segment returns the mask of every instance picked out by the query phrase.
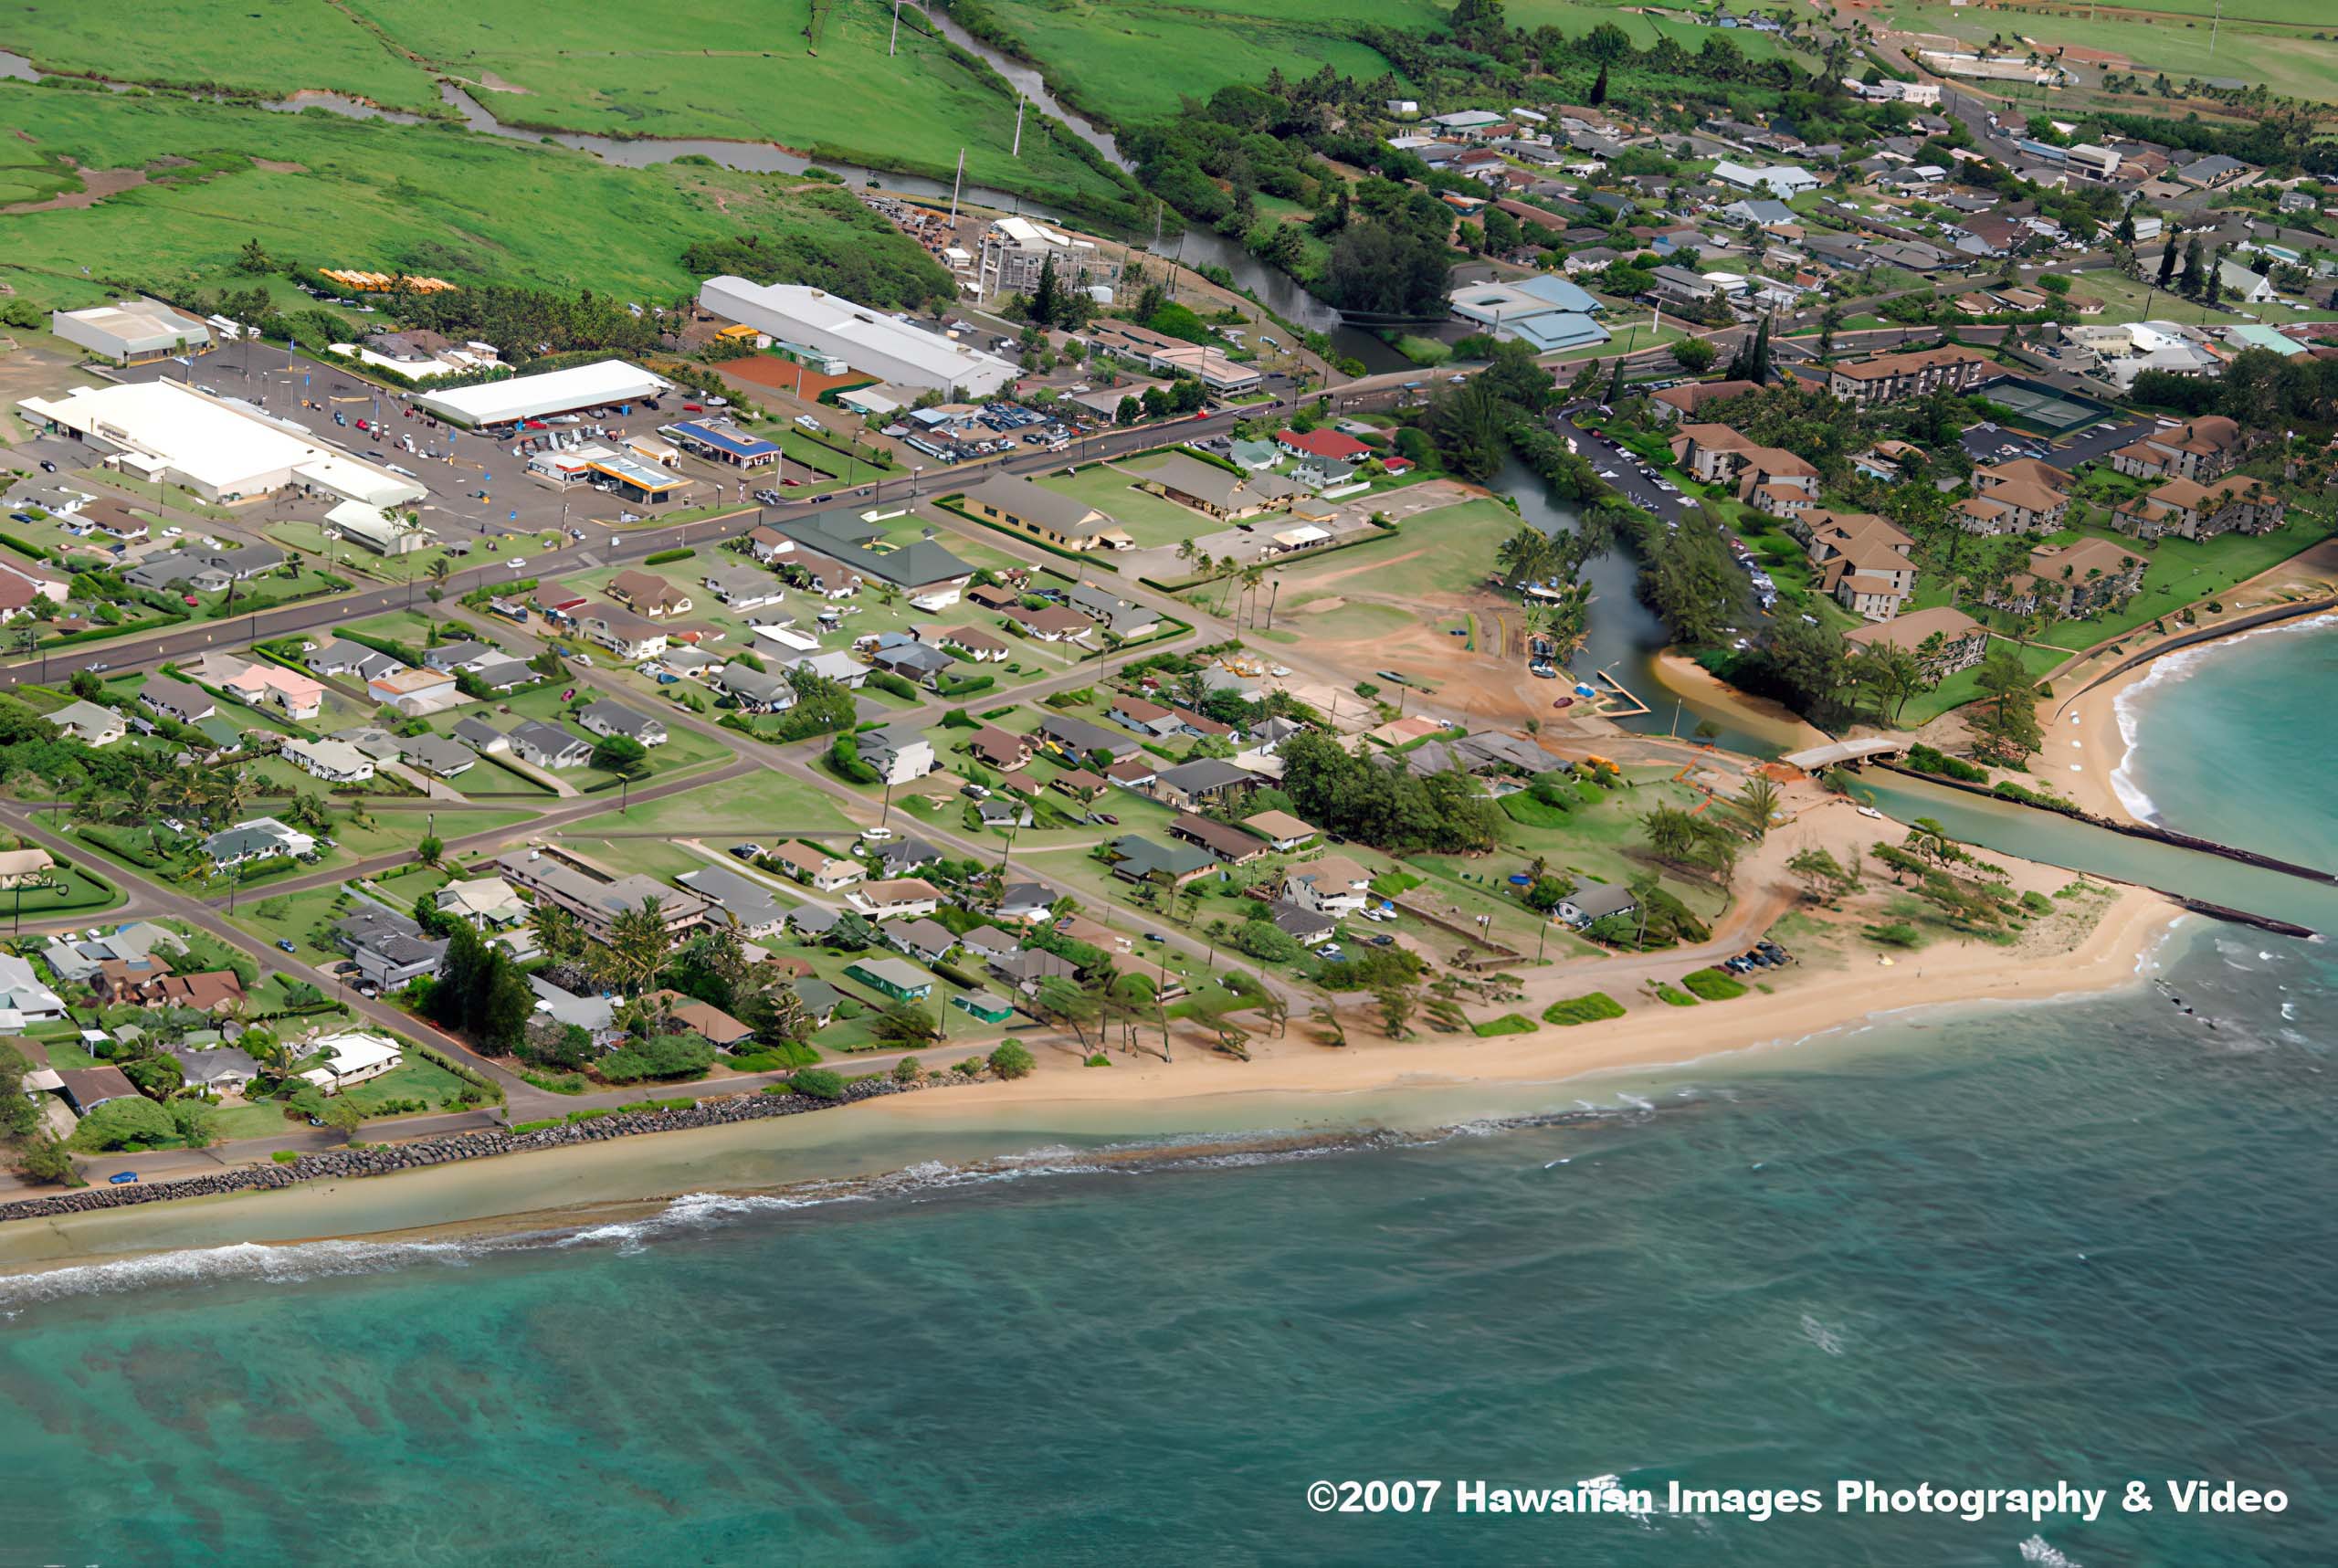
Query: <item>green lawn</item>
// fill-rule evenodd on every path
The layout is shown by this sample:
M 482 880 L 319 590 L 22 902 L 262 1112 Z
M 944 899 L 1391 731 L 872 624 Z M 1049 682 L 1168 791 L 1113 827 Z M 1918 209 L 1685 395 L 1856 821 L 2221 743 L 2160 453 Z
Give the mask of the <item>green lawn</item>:
M 2087 322 L 2118 324 L 2150 319 L 2218 329 L 2258 321 L 2279 329 L 2285 323 L 2338 319 L 2338 312 L 2314 310 L 2297 311 L 2272 305 L 2210 307 L 2154 286 L 2156 271 L 2147 271 L 2144 280 L 2132 280 L 2112 270 L 2081 272 L 2072 278 L 2073 291 L 2102 299 L 2106 308 L 2099 314 L 2084 318 Z
M 402 1065 L 381 1077 L 343 1089 L 338 1096 L 370 1116 L 378 1115 L 385 1104 L 399 1100 L 427 1100 L 433 1110 L 448 1107 L 469 1086 L 455 1074 L 410 1052 Z
M 295 958 L 320 968 L 341 961 L 345 955 L 331 946 L 325 931 L 332 922 L 358 908 L 360 903 L 338 886 L 286 894 L 268 895 L 239 902 L 232 922 L 271 946 L 280 938 L 296 943 Z
M 753 835 L 776 837 L 794 833 L 842 831 L 852 826 L 824 792 L 810 784 L 767 770 L 749 775 L 687 791 L 648 803 L 637 803 L 620 818 L 611 805 L 606 825 L 621 825 L 628 831 L 661 830 L 675 837 Z
M 1894 721 L 1899 727 L 1912 730 L 1940 715 L 1979 697 L 1976 666 L 1952 674 L 1931 691 L 1913 698 Z M 2069 655 L 2058 648 L 2033 644 L 2019 650 L 2024 668 L 2039 679 L 2066 660 Z M 2015 646 L 2002 638 L 1996 646 Z
M 1094 465 L 1073 476 L 1053 475 L 1038 481 L 1047 489 L 1078 499 L 1111 515 L 1144 548 L 1173 546 L 1184 540 L 1221 531 L 1228 525 L 1135 488 L 1137 478 L 1157 464 L 1158 459 L 1138 459 L 1125 465 Z
M 704 858 L 662 837 L 605 837 L 562 831 L 553 836 L 560 844 L 618 875 L 638 874 L 670 882 L 680 873 L 705 868 L 711 863 Z M 605 827 L 617 825 L 619 819 L 613 814 L 600 824 Z

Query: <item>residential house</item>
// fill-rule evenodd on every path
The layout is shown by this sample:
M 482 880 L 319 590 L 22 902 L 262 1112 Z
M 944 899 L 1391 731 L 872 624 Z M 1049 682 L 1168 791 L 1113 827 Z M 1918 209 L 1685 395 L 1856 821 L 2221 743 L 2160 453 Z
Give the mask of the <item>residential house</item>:
M 595 700 L 574 715 L 580 726 L 598 736 L 629 739 L 647 748 L 666 744 L 669 735 L 662 721 L 608 699 Z
M 510 737 L 481 719 L 475 717 L 468 717 L 457 721 L 452 730 L 453 737 L 482 753 L 500 753 L 511 751 Z
M 313 742 L 292 738 L 284 742 L 280 754 L 313 776 L 332 784 L 361 783 L 374 778 L 375 771 L 374 762 L 353 746 L 332 740 Z
M 1302 847 L 1319 835 L 1319 830 L 1290 814 L 1272 809 L 1256 813 L 1241 821 L 1239 827 L 1263 839 L 1276 851 L 1288 852 Z
M 181 1068 L 184 1084 L 190 1088 L 223 1095 L 242 1093 L 258 1075 L 258 1063 L 249 1054 L 231 1047 L 220 1046 L 205 1048 L 174 1047 L 167 1053 Z
M 1346 857 L 1333 854 L 1289 867 L 1285 871 L 1280 894 L 1283 900 L 1305 910 L 1336 919 L 1358 912 L 1367 900 L 1370 875 L 1362 866 Z
M 306 675 L 267 662 L 253 663 L 222 683 L 228 695 L 249 706 L 269 709 L 290 720 L 301 721 L 316 718 L 321 711 L 324 689 L 321 682 Z
M 987 632 L 970 626 L 930 626 L 916 627 L 915 634 L 921 641 L 960 655 L 974 663 L 1002 662 L 1008 659 L 1010 649 L 1004 640 Z
M 54 990 L 40 982 L 28 960 L 14 954 L 0 954 L 0 1010 L 14 1014 L 23 1023 L 58 1022 L 67 1016 L 65 1004 Z
M 940 849 L 920 838 L 908 837 L 886 841 L 870 847 L 869 854 L 885 876 L 890 878 L 911 876 L 929 866 L 938 864 L 943 858 Z
M 592 745 L 557 724 L 531 720 L 515 727 L 505 738 L 511 754 L 521 761 L 537 768 L 556 771 L 585 765 L 592 759 Z
M 754 1032 L 748 1026 L 713 1005 L 666 988 L 651 994 L 650 1000 L 678 1025 L 723 1051 L 734 1051 L 753 1041 Z
M 101 747 L 121 740 L 128 731 L 125 722 L 118 711 L 84 700 L 75 700 L 47 715 L 48 721 L 65 736 L 92 747 Z
M 1204 848 L 1222 862 L 1239 866 L 1256 860 L 1269 851 L 1269 847 L 1256 837 L 1234 826 L 1188 813 L 1179 813 L 1167 830 L 1171 837 Z
M 1057 953 L 1037 949 L 1023 949 L 995 957 L 986 963 L 989 972 L 1027 995 L 1036 994 L 1040 985 L 1048 979 L 1074 979 L 1078 973 L 1077 966 Z
M 1150 636 L 1160 628 L 1160 617 L 1154 611 L 1102 588 L 1079 582 L 1063 590 L 1063 602 L 1096 621 L 1112 639 L 1122 641 Z
M 1586 882 L 1567 895 L 1556 905 L 1554 912 L 1565 922 L 1578 929 L 1586 928 L 1598 920 L 1614 916 L 1630 916 L 1638 912 L 1638 901 L 1627 888 L 1609 883 Z
M 864 874 L 862 868 L 853 861 L 837 859 L 798 841 L 789 840 L 777 845 L 772 855 L 797 879 L 823 891 L 833 891 L 860 880 Z
M 931 996 L 934 982 L 930 975 L 897 957 L 859 958 L 846 968 L 845 977 L 869 987 L 892 1001 L 922 1002 Z
M 1094 630 L 1094 624 L 1078 612 L 1058 605 L 1034 611 L 1018 605 L 1004 611 L 1005 620 L 1034 640 L 1054 642 L 1085 640 Z
M 322 1053 L 324 1063 L 300 1075 L 329 1097 L 392 1071 L 403 1064 L 403 1047 L 383 1036 L 362 1032 L 345 1032 L 317 1039 L 303 1048 L 304 1054 Z
M 524 922 L 529 910 L 513 888 L 501 877 L 490 877 L 455 879 L 433 894 L 435 908 L 483 931 L 506 929 Z
M 1152 792 L 1155 797 L 1180 810 L 1195 811 L 1256 787 L 1261 781 L 1260 776 L 1224 760 L 1202 759 L 1159 770 L 1153 782 Z
M 968 739 L 967 751 L 975 760 L 988 766 L 1007 771 L 1020 770 L 1030 762 L 1032 752 L 1032 739 L 986 723 L 979 726 Z
M 453 779 L 467 772 L 478 763 L 478 754 L 460 742 L 432 733 L 408 738 L 404 743 L 404 761 L 416 768 L 443 779 Z
M 500 650 L 490 645 L 476 639 L 466 638 L 441 644 L 424 649 L 423 663 L 429 668 L 450 674 L 473 668 L 484 658 L 500 654 Z
M 941 891 L 922 879 L 909 878 L 900 879 L 869 881 L 846 893 L 847 905 L 871 921 L 929 916 L 937 910 L 942 900 Z
M 1827 390 L 1838 398 L 1867 407 L 1944 390 L 1962 393 L 1996 371 L 1986 354 L 1963 344 L 1948 344 L 1924 350 L 1880 355 L 1859 362 L 1835 364 L 1828 370 Z
M 758 939 L 778 931 L 785 924 L 788 912 L 766 884 L 725 867 L 709 866 L 680 873 L 678 881 L 711 901 L 721 916 L 710 918 L 710 923 L 726 923 L 744 939 Z
M 1106 717 L 1133 731 L 1155 741 L 1183 732 L 1183 722 L 1170 709 L 1133 696 L 1122 696 L 1112 700 Z
M 1130 882 L 1154 880 L 1178 887 L 1214 868 L 1217 859 L 1207 850 L 1187 844 L 1165 844 L 1136 835 L 1127 835 L 1114 841 L 1110 847 L 1113 875 Z
M 647 571 L 628 570 L 616 574 L 606 585 L 611 599 L 638 616 L 654 619 L 690 612 L 694 603 L 683 589 L 664 577 Z
M 396 670 L 370 677 L 367 682 L 368 698 L 375 704 L 391 708 L 408 717 L 423 716 L 467 702 L 452 674 L 435 669 L 402 668 Z
M 158 674 L 148 677 L 137 693 L 138 703 L 160 715 L 184 724 L 192 724 L 216 713 L 216 706 L 211 697 L 199 687 Z
M 939 963 L 955 944 L 957 939 L 949 929 L 930 919 L 918 918 L 902 921 L 884 928 L 883 938 L 889 944 L 911 957 L 931 963 Z
M 908 638 L 904 634 L 888 633 L 882 637 L 900 639 L 882 643 L 871 651 L 869 660 L 873 667 L 919 685 L 937 686 L 942 677 L 951 672 L 954 662 L 949 654 L 936 647 Z
M 738 612 L 784 601 L 785 588 L 777 578 L 767 573 L 744 564 L 720 566 L 705 574 L 703 584 L 718 601 Z
M 231 868 L 255 860 L 280 856 L 300 859 L 314 854 L 317 845 L 313 836 L 291 828 L 271 816 L 247 820 L 207 836 L 203 846 L 205 856 L 217 867 Z
M 418 923 L 407 915 L 374 906 L 361 905 L 357 913 L 337 922 L 332 930 L 336 945 L 354 961 L 363 978 L 385 992 L 400 990 L 416 979 L 438 973 L 449 942 L 424 937 Z
M 1134 541 L 1109 512 L 1022 477 L 997 473 L 965 490 L 959 503 L 978 519 L 1034 538 L 1060 550 L 1081 552 L 1099 548 L 1111 550 L 1133 548 Z
M 632 612 L 611 604 L 592 603 L 579 608 L 573 616 L 578 629 L 585 638 L 629 663 L 655 658 L 665 652 L 669 639 L 666 631 Z
M 1101 752 L 1116 759 L 1134 756 L 1141 749 L 1141 742 L 1123 732 L 1118 732 L 1068 715 L 1048 714 L 1041 719 L 1035 731 L 1039 740 L 1059 755 L 1080 761 Z
M 884 784 L 897 786 L 932 773 L 939 766 L 930 742 L 915 725 L 905 721 L 857 735 L 860 759 L 878 772 Z
M 794 706 L 798 698 L 793 683 L 787 677 L 756 669 L 735 660 L 714 668 L 708 682 L 719 691 L 732 700 L 740 710 L 753 714 L 783 711 Z
M 307 655 L 308 667 L 314 674 L 327 678 L 353 677 L 361 680 L 368 680 L 377 674 L 386 674 L 405 668 L 399 660 L 389 655 L 343 638 L 336 637 L 321 647 L 313 648 Z
M 845 998 L 844 994 L 830 984 L 815 976 L 795 978 L 788 983 L 807 1019 L 815 1029 L 825 1028 L 832 1022 L 837 1006 Z
M 90 1068 L 61 1070 L 57 1073 L 65 1100 L 77 1117 L 85 1117 L 100 1106 L 111 1100 L 139 1098 L 139 1090 L 120 1068 L 111 1066 L 102 1066 Z

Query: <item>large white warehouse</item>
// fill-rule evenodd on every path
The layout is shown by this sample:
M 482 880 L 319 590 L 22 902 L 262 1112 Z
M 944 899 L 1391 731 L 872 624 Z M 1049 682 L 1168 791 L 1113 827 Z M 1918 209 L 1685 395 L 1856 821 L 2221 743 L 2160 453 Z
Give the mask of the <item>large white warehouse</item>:
M 136 364 L 185 353 L 207 352 L 214 344 L 208 324 L 154 300 L 128 299 L 114 305 L 52 313 L 52 330 L 56 335 L 120 365 Z
M 173 381 L 76 388 L 61 398 L 24 398 L 16 405 L 34 420 L 100 447 L 109 465 L 152 482 L 184 485 L 209 501 L 232 501 L 256 498 L 295 484 L 377 507 L 404 506 L 425 499 L 423 486 L 321 441 L 300 426 L 271 417 L 251 405 L 217 396 Z
M 534 375 L 527 374 L 445 391 L 416 394 L 411 400 L 413 405 L 460 427 L 508 425 L 598 407 L 615 407 L 653 397 L 672 389 L 671 382 L 623 361 L 608 360 Z
M 1018 373 L 1013 363 L 870 308 L 805 285 L 760 285 L 729 275 L 709 279 L 701 287 L 699 304 L 710 312 L 752 327 L 776 339 L 804 344 L 845 360 L 851 368 L 894 384 L 951 392 L 975 398 L 991 396 L 1013 382 Z

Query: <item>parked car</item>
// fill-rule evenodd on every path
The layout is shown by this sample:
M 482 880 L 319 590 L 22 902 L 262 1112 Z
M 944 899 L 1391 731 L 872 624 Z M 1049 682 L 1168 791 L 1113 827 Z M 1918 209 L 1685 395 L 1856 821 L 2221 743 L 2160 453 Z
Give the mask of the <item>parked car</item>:
M 730 847 L 729 852 L 736 858 L 751 861 L 763 856 L 765 852 L 764 847 L 755 842 L 745 842 Z
M 292 953 L 297 952 L 296 944 L 289 939 L 279 939 L 274 943 L 277 948 L 288 953 Z
M 115 1173 L 108 1178 L 110 1184 L 134 1184 L 140 1181 L 140 1175 L 134 1171 L 125 1171 Z

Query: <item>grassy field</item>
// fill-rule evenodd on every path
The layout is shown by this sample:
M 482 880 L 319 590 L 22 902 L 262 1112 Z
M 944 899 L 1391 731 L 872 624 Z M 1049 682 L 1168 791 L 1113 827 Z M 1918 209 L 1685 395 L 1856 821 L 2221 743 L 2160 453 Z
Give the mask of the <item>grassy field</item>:
M 1151 464 L 1142 460 L 1128 466 L 1097 465 L 1073 476 L 1058 475 L 1041 480 L 1043 487 L 1087 502 L 1116 519 L 1142 548 L 1176 545 L 1182 540 L 1220 531 L 1228 525 L 1135 488 L 1135 481 Z
M 2209 18 L 2215 0 L 2148 0 L 2110 18 L 2063 10 L 1953 7 L 1943 4 L 1900 4 L 1875 24 L 1985 42 L 1993 35 L 2030 37 L 2046 46 L 2071 45 L 2125 55 L 2144 76 L 2163 71 L 2178 83 L 2189 78 L 2260 81 L 2275 93 L 2326 100 L 2338 76 L 2338 44 L 2312 35 L 2328 26 L 2328 15 L 2304 0 L 2251 0 L 2242 19 L 2227 14 L 2217 30 L 2215 57 L 2208 58 Z M 2024 102 L 2038 101 L 2034 91 L 2017 95 Z M 2160 12 L 2159 17 L 2133 15 L 2133 11 Z
M 0 276 L 45 302 L 83 304 L 124 283 L 171 290 L 240 283 L 227 269 L 240 246 L 255 237 L 274 254 L 316 263 L 437 274 L 455 280 L 603 290 L 662 301 L 693 289 L 699 279 L 679 260 L 690 241 L 727 236 L 747 227 L 835 245 L 889 243 L 850 194 L 829 186 L 793 185 L 696 164 L 628 170 L 567 149 L 413 126 L 353 121 L 317 110 L 296 116 L 180 99 L 73 92 L 0 81 L 0 144 L 72 157 L 84 170 L 144 169 L 147 182 L 79 208 L 0 216 Z
M 2315 310 L 2300 311 L 2275 305 L 2248 306 L 2238 310 L 2227 308 L 2211 308 L 2172 292 L 2154 289 L 2149 279 L 2135 282 L 2115 272 L 2101 270 L 2079 273 L 2073 277 L 2073 291 L 2101 298 L 2106 307 L 2101 314 L 2085 319 L 2090 322 L 2120 323 L 2153 319 L 2219 329 L 2259 321 L 2279 328 L 2286 322 L 2338 320 L 2338 312 Z
M 574 0 L 558 9 L 448 7 L 432 0 L 357 0 L 353 11 L 451 76 L 476 82 L 491 77 L 519 90 L 475 93 L 505 122 L 617 135 L 769 140 L 818 156 L 911 168 L 946 179 L 963 146 L 968 180 L 1035 191 L 1111 195 L 1121 190 L 1114 179 L 1078 157 L 1037 115 L 1026 115 L 1020 159 L 1013 155 L 1016 95 L 989 68 L 905 25 L 896 57 L 887 56 L 891 8 L 868 0 L 829 5 L 816 55 L 806 47 L 812 0 L 772 0 L 747 12 L 705 0 L 676 0 L 658 8 L 654 29 L 624 0 Z
M 620 825 L 628 832 L 661 830 L 678 837 L 741 835 L 780 836 L 792 833 L 843 831 L 851 826 L 829 798 L 810 784 L 767 771 L 635 805 L 620 817 L 613 809 L 601 826 L 611 828 Z

